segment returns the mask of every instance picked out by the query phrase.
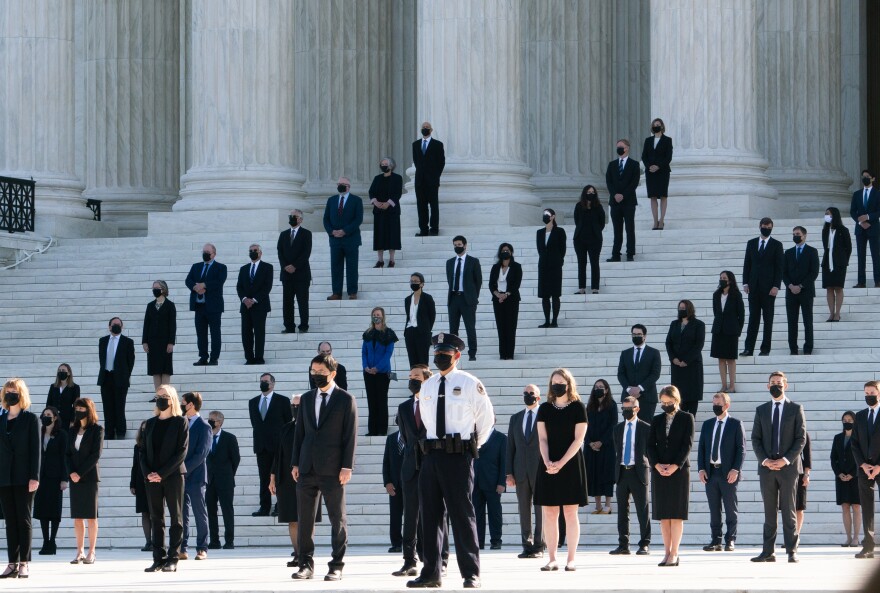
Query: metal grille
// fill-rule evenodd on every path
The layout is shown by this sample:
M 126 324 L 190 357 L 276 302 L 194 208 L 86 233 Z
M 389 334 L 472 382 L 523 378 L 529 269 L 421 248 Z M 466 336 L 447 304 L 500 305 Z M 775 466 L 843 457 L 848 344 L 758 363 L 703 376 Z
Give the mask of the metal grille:
M 0 176 L 0 231 L 4 230 L 12 233 L 34 231 L 35 209 L 35 183 L 33 179 L 29 180 Z

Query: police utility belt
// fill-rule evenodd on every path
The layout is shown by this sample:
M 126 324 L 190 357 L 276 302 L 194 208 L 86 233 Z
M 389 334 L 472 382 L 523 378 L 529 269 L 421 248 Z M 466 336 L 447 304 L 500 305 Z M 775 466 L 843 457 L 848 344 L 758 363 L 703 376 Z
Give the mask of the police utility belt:
M 445 435 L 445 438 L 433 439 L 419 439 L 419 447 L 422 454 L 426 455 L 436 451 L 442 451 L 449 454 L 470 454 L 474 458 L 479 458 L 479 450 L 477 437 L 476 433 L 472 433 L 469 439 L 462 439 L 459 433 Z

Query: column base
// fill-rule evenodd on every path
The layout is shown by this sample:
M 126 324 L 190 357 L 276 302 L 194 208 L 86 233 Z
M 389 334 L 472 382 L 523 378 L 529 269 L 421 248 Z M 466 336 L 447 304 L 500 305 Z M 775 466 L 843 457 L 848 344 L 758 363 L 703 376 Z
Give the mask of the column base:
M 835 206 L 842 209 L 848 209 L 852 194 L 850 190 L 851 180 L 841 171 L 826 171 L 769 169 L 768 173 L 771 180 L 771 184 L 778 192 L 780 201 L 798 206 L 800 213 L 821 216 L 828 207 Z
M 118 227 L 112 222 L 102 221 L 50 214 L 46 214 L 38 211 L 35 217 L 35 234 L 42 236 L 58 238 L 106 238 L 119 236 Z M 86 211 L 92 216 L 91 210 L 83 206 Z
M 103 188 L 84 191 L 83 199 L 95 199 L 101 201 L 102 221 L 114 223 L 118 227 L 119 236 L 144 236 L 147 231 L 147 216 L 149 212 L 165 212 L 170 211 L 172 205 L 178 198 L 177 192 L 169 193 L 161 193 L 149 188 Z
M 174 212 L 258 209 L 270 209 L 289 210 L 297 208 L 304 210 L 310 209 L 305 193 L 302 188 L 305 178 L 292 169 L 273 167 L 250 167 L 237 169 L 216 169 L 190 170 L 181 179 L 180 200 L 171 207 Z
M 10 177 L 35 180 L 35 206 L 37 214 L 61 216 L 76 219 L 91 220 L 93 216 L 86 204 L 83 194 L 84 186 L 80 180 L 74 177 L 50 172 L 30 171 L 3 171 L 2 175 Z

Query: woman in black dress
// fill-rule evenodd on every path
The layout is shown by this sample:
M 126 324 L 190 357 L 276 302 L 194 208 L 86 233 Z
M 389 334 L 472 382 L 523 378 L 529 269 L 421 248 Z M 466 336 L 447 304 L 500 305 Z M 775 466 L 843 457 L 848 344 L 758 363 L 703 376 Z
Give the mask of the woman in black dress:
M 695 308 L 690 300 L 681 300 L 678 304 L 678 317 L 671 323 L 666 339 L 666 349 L 671 365 L 671 383 L 677 387 L 681 397 L 680 409 L 695 416 L 700 402 L 703 398 L 704 377 L 702 355 L 705 337 L 705 324 L 695 317 Z
M 830 315 L 826 322 L 840 322 L 840 313 L 844 296 L 843 290 L 847 269 L 852 251 L 852 242 L 849 229 L 843 223 L 839 209 L 835 207 L 829 207 L 825 212 L 822 234 L 823 256 L 821 267 L 822 273 L 822 287 L 826 289 L 826 297 Z
M 385 157 L 380 160 L 379 165 L 382 173 L 374 177 L 369 190 L 369 197 L 373 207 L 374 224 L 373 233 L 373 248 L 377 253 L 377 261 L 373 268 L 384 268 L 384 250 L 389 250 L 389 268 L 393 268 L 395 264 L 395 250 L 401 250 L 400 201 L 403 189 L 403 181 L 401 175 L 392 172 L 396 167 L 396 162 L 391 157 Z
M 594 498 L 596 507 L 592 514 L 610 514 L 614 484 L 615 462 L 615 453 L 613 441 L 613 429 L 618 421 L 618 408 L 611 392 L 609 383 L 604 379 L 600 379 L 595 382 L 586 408 L 588 426 L 586 436 L 586 445 L 584 449 L 588 490 L 589 496 Z M 605 499 L 604 511 L 601 505 L 601 499 L 604 495 Z
M 152 284 L 152 289 L 155 300 L 147 305 L 144 321 L 142 345 L 147 357 L 147 374 L 153 377 L 155 390 L 161 385 L 170 383 L 173 372 L 173 351 L 176 339 L 176 308 L 174 303 L 167 298 L 169 293 L 167 283 L 162 280 L 157 280 Z
M 99 464 L 103 446 L 104 430 L 98 423 L 98 418 L 93 401 L 88 398 L 81 398 L 74 403 L 74 424 L 70 431 L 67 449 L 67 465 L 70 483 L 70 510 L 74 523 L 77 548 L 77 553 L 71 564 L 93 564 L 95 560 L 95 551 L 98 534 L 98 492 L 100 479 Z M 88 523 L 89 547 L 89 555 L 83 556 L 86 522 Z
M 647 446 L 647 455 L 652 468 L 651 490 L 652 494 L 652 519 L 660 521 L 665 550 L 664 560 L 657 566 L 679 566 L 678 552 L 683 533 L 683 523 L 688 517 L 690 483 L 689 478 L 689 455 L 693 445 L 694 433 L 694 416 L 680 409 L 681 397 L 677 388 L 672 384 L 661 389 L 659 396 L 662 412 L 653 418 Z
M 711 357 L 718 359 L 719 370 L 721 377 L 721 386 L 719 390 L 728 393 L 735 393 L 736 375 L 736 361 L 738 357 L 738 343 L 745 321 L 745 309 L 742 294 L 738 288 L 735 275 L 729 271 L 722 271 L 719 277 L 719 285 L 713 295 L 713 311 L 714 317 L 711 331 L 712 337 L 710 352 Z
M 596 188 L 592 185 L 587 185 L 583 189 L 579 200 L 575 207 L 574 214 L 575 229 L 573 243 L 577 258 L 578 278 L 578 291 L 574 294 L 586 294 L 586 268 L 588 260 L 590 265 L 590 281 L 592 294 L 597 294 L 599 290 L 600 278 L 600 257 L 603 241 L 602 233 L 606 223 L 605 211 L 599 201 Z
M 567 554 L 566 570 L 575 571 L 574 561 L 580 536 L 580 526 L 578 518 L 578 507 L 589 503 L 583 452 L 583 445 L 587 429 L 587 413 L 578 393 L 575 380 L 567 369 L 559 368 L 551 373 L 547 399 L 538 409 L 537 422 L 541 460 L 535 486 L 534 503 L 542 506 L 544 537 L 547 546 L 549 561 L 541 570 L 546 571 L 558 570 L 556 555 L 559 542 L 558 526 L 560 506 L 564 517 L 566 534 Z
M 521 265 L 514 260 L 514 249 L 510 243 L 502 243 L 497 250 L 496 261 L 490 271 L 489 283 L 499 343 L 499 352 L 501 360 L 513 360 L 514 357 L 520 300 L 520 288 L 523 274 Z
M 651 201 L 651 208 L 654 225 L 653 230 L 663 230 L 667 205 L 668 189 L 671 170 L 670 165 L 673 153 L 672 139 L 665 135 L 666 128 L 662 119 L 656 117 L 651 124 L 652 135 L 646 138 L 644 143 L 641 157 L 645 170 L 647 194 Z M 658 199 L 660 203 L 660 211 L 658 219 Z
M 56 381 L 50 386 L 47 398 L 47 407 L 55 407 L 59 412 L 61 421 L 59 426 L 66 430 L 73 424 L 73 403 L 80 398 L 80 387 L 75 383 L 73 373 L 70 365 L 63 363 L 57 368 Z
M 558 327 L 558 320 L 562 287 L 562 272 L 567 242 L 565 230 L 557 226 L 555 211 L 549 208 L 544 210 L 543 219 L 545 226 L 537 231 L 536 238 L 537 249 L 539 257 L 538 264 L 538 297 L 542 299 L 542 305 L 545 319 L 545 323 L 539 326 L 540 328 Z M 553 316 L 551 323 L 551 299 Z
M 862 519 L 857 474 L 858 469 L 852 452 L 851 441 L 852 433 L 855 423 L 855 413 L 847 410 L 842 416 L 843 431 L 834 436 L 830 456 L 831 467 L 835 476 L 836 504 L 841 507 L 843 522 L 847 538 L 842 547 L 855 547 L 859 545 L 859 535 Z
M 135 511 L 141 515 L 142 527 L 146 544 L 142 547 L 141 551 L 148 552 L 152 550 L 151 539 L 151 532 L 150 515 L 146 495 L 146 490 L 145 479 L 140 467 L 140 457 L 143 446 L 142 438 L 143 436 L 143 431 L 146 421 L 141 423 L 138 431 L 133 449 L 133 458 L 130 479 L 130 493 L 135 496 Z
M 40 555 L 53 555 L 57 553 L 56 538 L 62 514 L 63 493 L 68 487 L 68 474 L 66 460 L 68 437 L 67 433 L 62 427 L 62 422 L 58 409 L 48 405 L 41 414 L 41 446 L 40 484 L 36 492 L 34 503 L 34 518 L 39 519 L 43 538 L 43 545 L 39 552 Z

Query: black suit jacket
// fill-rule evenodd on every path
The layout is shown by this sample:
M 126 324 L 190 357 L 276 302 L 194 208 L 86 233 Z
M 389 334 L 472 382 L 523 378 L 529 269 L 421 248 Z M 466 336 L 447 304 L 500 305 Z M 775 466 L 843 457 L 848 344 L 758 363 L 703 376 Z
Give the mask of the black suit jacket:
M 40 421 L 37 415 L 24 409 L 17 417 L 11 434 L 7 434 L 8 413 L 0 415 L 0 486 L 18 486 L 27 485 L 30 480 L 39 480 L 41 464 L 41 446 Z
M 506 455 L 506 473 L 514 476 L 515 481 L 523 481 L 530 477 L 534 479 L 539 470 L 541 460 L 537 427 L 537 408 L 535 408 L 533 416 L 533 428 L 527 442 L 523 430 L 524 417 L 526 413 L 525 409 L 519 411 L 511 416 L 508 432 Z
M 740 336 L 745 322 L 745 309 L 742 294 L 739 292 L 729 292 L 725 308 L 722 311 L 721 304 L 721 291 L 716 291 L 713 295 L 713 309 L 714 317 L 711 332 L 714 335 Z
M 880 231 L 880 200 L 880 193 L 877 188 L 872 187 L 869 196 L 867 208 L 865 208 L 863 197 L 864 187 L 852 193 L 850 214 L 855 224 L 855 235 L 858 236 L 864 234 L 869 237 L 876 237 Z M 867 222 L 871 225 L 867 230 L 862 228 L 857 221 L 859 217 L 866 214 L 869 216 Z
M 666 432 L 666 413 L 659 413 L 653 419 L 651 425 L 651 434 L 648 441 L 647 452 L 648 458 L 652 467 L 657 464 L 675 464 L 682 470 L 688 471 L 689 467 L 689 456 L 693 445 L 694 435 L 694 418 L 690 413 L 679 410 L 675 415 L 668 436 Z
M 354 469 L 354 461 L 357 437 L 357 406 L 354 398 L 347 392 L 337 386 L 332 391 L 329 400 L 318 424 L 315 419 L 317 390 L 312 390 L 302 395 L 295 435 L 291 467 L 298 466 L 301 476 L 313 472 L 319 476 L 337 477 L 343 468 Z
M 247 297 L 257 301 L 250 309 L 255 312 L 271 312 L 271 306 L 269 294 L 272 288 L 274 274 L 272 265 L 264 261 L 260 261 L 252 282 L 250 278 L 251 263 L 241 266 L 236 287 L 239 301 Z M 245 313 L 249 309 L 241 302 L 240 313 Z
M 564 265 L 567 242 L 567 238 L 565 230 L 561 227 L 556 226 L 551 233 L 548 241 L 546 238 L 546 226 L 538 229 L 536 235 L 536 246 L 539 257 L 539 267 L 547 269 L 557 269 Z
M 334 381 L 336 385 L 344 390 L 348 390 L 347 373 L 345 366 L 337 361 L 337 369 Z M 310 373 L 310 368 L 308 372 L 309 380 L 309 389 L 317 389 L 313 378 Z
M 399 431 L 395 431 L 387 436 L 384 450 L 382 472 L 382 485 L 392 484 L 397 491 L 397 495 L 402 495 L 401 482 L 401 472 L 403 461 L 403 455 L 398 448 L 398 439 Z
M 728 415 L 724 422 L 719 448 L 719 455 L 722 473 L 726 476 L 731 470 L 741 471 L 744 460 L 745 446 L 745 436 L 744 427 L 741 421 Z M 710 418 L 703 422 L 699 441 L 698 460 L 698 470 L 708 472 L 711 461 L 713 430 L 718 419 Z
M 417 326 L 420 331 L 431 334 L 436 317 L 436 309 L 433 297 L 429 294 L 422 292 L 418 305 L 418 309 L 416 315 Z M 413 296 L 411 293 L 405 299 L 405 306 L 406 322 L 405 329 L 409 326 L 410 312 Z M 347 386 L 340 385 L 346 390 Z M 336 382 L 339 383 L 337 371 L 337 377 Z
M 803 286 L 798 296 L 815 297 L 815 282 L 818 276 L 820 269 L 818 250 L 810 245 L 804 245 L 800 258 L 796 258 L 796 247 L 792 247 L 785 252 L 783 270 L 783 283 L 787 289 L 790 284 Z
M 648 423 L 641 420 L 636 420 L 636 431 L 633 444 L 634 470 L 640 481 L 647 486 L 650 467 L 647 452 L 648 441 L 650 437 L 651 427 Z M 624 451 L 623 445 L 624 431 L 626 422 L 620 422 L 614 427 L 613 432 L 615 455 L 615 468 L 614 473 L 615 479 L 615 483 L 619 482 Z
M 830 456 L 831 468 L 836 478 L 841 474 L 850 475 L 856 478 L 858 469 L 853 452 L 853 444 L 852 437 L 847 444 L 845 438 L 845 433 L 841 432 L 834 436 Z
M 612 208 L 621 207 L 634 207 L 637 205 L 636 188 L 638 187 L 640 178 L 640 169 L 639 162 L 628 156 L 622 175 L 619 171 L 619 158 L 613 160 L 609 162 L 606 172 L 606 183 L 609 194 L 609 203 Z M 623 195 L 623 200 L 619 203 L 613 198 L 618 193 Z
M 575 231 L 573 238 L 573 243 L 596 244 L 601 244 L 603 239 L 602 233 L 606 224 L 606 216 L 604 208 L 600 207 L 596 208 L 585 208 L 578 202 L 575 207 L 574 212 Z
M 656 383 L 660 376 L 662 365 L 660 354 L 658 350 L 649 346 L 644 346 L 640 362 L 637 369 L 634 362 L 634 347 L 621 352 L 618 368 L 618 380 L 623 389 L 623 398 L 627 395 L 626 390 L 628 386 L 637 386 L 641 385 L 644 389 L 639 396 L 640 403 L 656 404 L 658 399 Z
M 100 482 L 100 474 L 99 461 L 102 453 L 104 434 L 104 430 L 102 426 L 95 424 L 86 428 L 78 451 L 74 446 L 79 428 L 74 428 L 69 432 L 67 450 L 67 466 L 69 473 L 79 473 L 81 483 L 87 483 Z
M 414 182 L 416 187 L 438 187 L 440 184 L 440 178 L 445 166 L 445 152 L 443 143 L 436 139 L 432 138 L 428 144 L 427 150 L 424 155 L 422 152 L 422 139 L 416 140 L 412 145 L 412 151 L 413 163 L 416 169 Z
M 263 396 L 261 394 L 248 401 L 250 422 L 253 430 L 253 448 L 255 453 L 269 453 L 274 454 L 277 450 L 282 427 L 293 419 L 291 410 L 290 399 L 274 391 L 267 410 L 265 420 L 261 417 L 259 409 L 260 400 Z
M 869 409 L 866 408 L 856 413 L 854 429 L 851 438 L 852 453 L 859 471 L 860 477 L 866 477 L 860 466 L 865 463 L 872 465 L 876 465 L 880 464 L 880 422 L 875 418 L 873 429 L 869 429 L 868 423 Z M 878 414 L 874 415 L 880 415 L 880 408 L 878 408 Z
M 155 304 L 155 300 L 148 303 L 145 313 L 143 328 L 142 344 L 147 344 L 150 342 L 159 342 L 167 344 L 176 344 L 176 305 L 170 300 L 166 299 L 162 307 L 157 310 Z
M 236 436 L 222 429 L 216 444 L 208 454 L 207 461 L 208 482 L 218 489 L 227 490 L 235 487 L 235 476 L 241 460 L 239 445 Z M 212 433 L 211 438 L 213 443 L 214 436 Z
M 289 229 L 280 233 L 277 245 L 277 249 L 280 272 L 280 279 L 282 283 L 291 282 L 304 282 L 308 285 L 311 281 L 310 257 L 312 249 L 312 232 L 300 226 L 291 245 L 290 236 L 294 229 Z M 285 271 L 285 267 L 289 265 L 294 266 L 295 272 L 291 274 Z
M 844 269 L 848 266 L 852 251 L 852 241 L 849 229 L 842 226 L 836 230 L 833 250 L 830 255 L 835 270 Z M 823 253 L 822 264 L 822 270 L 828 272 L 830 267 L 829 263 L 829 247 L 830 225 L 826 224 L 823 229 L 822 234 Z
M 62 423 L 61 426 L 65 429 L 69 428 L 74 416 L 73 405 L 76 400 L 80 398 L 80 385 L 73 384 L 61 391 L 54 385 L 50 386 L 46 406 L 52 406 L 59 410 Z
M 490 492 L 496 492 L 497 486 L 506 486 L 506 457 L 507 437 L 498 430 L 493 430 L 488 439 L 479 449 L 479 457 L 474 460 L 474 489 Z
M 56 484 L 62 481 L 69 481 L 69 471 L 67 465 L 68 431 L 61 429 L 50 439 L 46 448 L 42 453 L 40 473 L 39 479 L 41 483 L 45 482 L 47 485 L 51 482 Z
M 658 172 L 671 172 L 670 164 L 673 154 L 673 146 L 671 138 L 662 133 L 655 149 L 654 142 L 655 137 L 652 135 L 646 138 L 643 145 L 643 150 L 641 156 L 642 162 L 647 175 L 649 166 L 655 165 L 659 167 Z
M 691 320 L 681 330 L 681 320 L 677 319 L 671 322 L 665 344 L 670 363 L 675 358 L 686 363 L 689 367 L 702 366 L 702 351 L 705 341 L 705 323 L 696 318 Z
M 797 474 L 803 474 L 803 465 L 801 455 L 806 443 L 806 424 L 804 411 L 802 406 L 786 399 L 782 409 L 779 444 L 780 454 L 790 462 L 786 469 L 794 468 Z M 751 436 L 753 448 L 759 464 L 758 473 L 762 474 L 771 471 L 762 464 L 773 452 L 772 431 L 772 401 L 760 405 L 756 410 Z
M 465 300 L 469 306 L 474 307 L 478 304 L 480 291 L 482 286 L 482 275 L 479 259 L 468 254 L 465 254 L 464 267 L 462 274 L 462 286 Z M 448 303 L 450 303 L 452 298 L 455 265 L 458 255 L 446 261 L 446 269 L 449 292 Z
M 133 340 L 124 335 L 120 334 L 114 360 L 113 373 L 113 379 L 116 387 L 129 387 L 130 383 L 130 378 L 135 360 L 134 344 Z M 106 375 L 106 361 L 107 349 L 110 337 L 108 334 L 99 340 L 99 370 L 97 382 L 98 387 L 102 385 Z
M 418 477 L 419 463 L 418 440 L 425 437 L 425 431 L 424 424 L 420 430 L 416 424 L 414 410 L 414 398 L 410 397 L 398 406 L 398 424 L 405 446 L 401 469 L 401 477 L 403 481 L 409 481 Z
M 171 423 L 166 431 L 158 456 L 154 452 L 153 435 L 156 424 L 159 420 L 157 415 L 146 421 L 140 441 L 145 444 L 140 449 L 140 467 L 145 480 L 150 473 L 156 472 L 162 479 L 166 479 L 176 474 L 185 475 L 187 471 L 184 461 L 187 453 L 189 437 L 188 422 L 184 416 L 171 417 L 167 420 Z
M 748 285 L 750 292 L 754 291 L 763 294 L 768 294 L 773 287 L 779 288 L 782 280 L 783 264 L 783 248 L 782 243 L 771 237 L 767 241 L 763 255 L 759 255 L 759 238 L 754 238 L 748 241 L 745 252 L 742 281 L 744 285 Z
M 509 269 L 507 277 L 507 288 L 506 292 L 510 295 L 505 299 L 513 302 L 521 301 L 520 290 L 523 276 L 522 267 L 518 262 L 511 261 L 509 265 Z M 498 289 L 498 280 L 500 275 L 501 263 L 494 263 L 490 270 L 490 273 L 488 286 L 491 293 L 493 302 L 498 302 L 497 298 L 494 294 Z
M 189 307 L 191 311 L 196 310 L 198 295 L 192 290 L 196 283 L 204 283 L 206 287 L 204 308 L 207 313 L 223 313 L 224 307 L 223 288 L 227 278 L 227 267 L 215 260 L 208 268 L 204 278 L 201 277 L 205 262 L 198 262 L 192 265 L 185 281 L 186 286 L 190 290 Z

